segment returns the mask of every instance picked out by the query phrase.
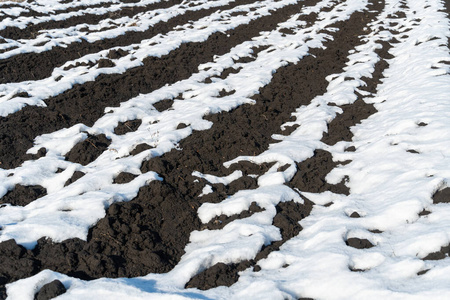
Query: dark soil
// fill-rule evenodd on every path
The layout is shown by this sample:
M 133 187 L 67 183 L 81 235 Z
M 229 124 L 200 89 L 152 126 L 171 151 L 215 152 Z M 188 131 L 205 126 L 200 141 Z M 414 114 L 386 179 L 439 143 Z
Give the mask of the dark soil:
M 72 178 L 70 178 L 66 181 L 64 186 L 70 185 L 72 183 L 79 179 L 85 175 L 86 174 L 80 171 L 75 171 L 71 177 Z
M 363 100 L 359 99 L 352 104 L 339 106 L 343 109 L 343 113 L 336 116 L 328 125 L 328 131 L 323 134 L 322 142 L 323 142 L 329 145 L 333 145 L 340 141 L 352 141 L 353 135 L 350 130 L 350 128 L 371 115 L 377 111 L 372 104 L 366 104 Z M 339 133 L 335 133 L 334 131 L 339 131 Z
M 138 176 L 131 173 L 126 172 L 122 172 L 116 177 L 115 177 L 113 182 L 117 184 L 123 184 L 127 183 L 131 181 L 137 177 Z
M 346 244 L 351 247 L 359 249 L 366 249 L 370 248 L 374 246 L 370 241 L 366 239 L 354 238 L 350 238 L 346 240 Z
M 88 137 L 83 141 L 74 146 L 66 155 L 66 159 L 72 162 L 81 164 L 82 165 L 86 165 L 92 162 L 106 150 L 111 142 L 104 134 L 95 136 L 93 135 L 88 135 Z
M 54 281 L 44 285 L 35 296 L 35 300 L 49 300 L 55 298 L 60 295 L 64 294 L 66 291 L 66 289 L 62 283 L 58 280 L 54 280 Z
M 144 151 L 152 148 L 153 147 L 147 144 L 143 143 L 144 144 L 140 144 L 135 147 L 130 153 L 130 155 L 136 155 Z
M 446 187 L 438 191 L 434 194 L 432 198 L 434 204 L 441 203 L 450 203 L 450 188 L 448 187 Z
M 131 120 L 124 122 L 120 122 L 118 126 L 115 128 L 114 133 L 118 135 L 122 135 L 127 133 L 130 132 L 136 131 L 142 123 L 142 120 Z
M 446 245 L 448 246 L 443 246 L 439 251 L 432 253 L 428 254 L 427 256 L 422 259 L 424 260 L 440 260 L 445 258 L 449 256 L 450 254 L 450 245 Z
M 325 93 L 328 83 L 324 77 L 339 72 L 345 66 L 347 53 L 362 41 L 358 37 L 364 33 L 363 29 L 383 7 L 383 3 L 370 5 L 371 12 L 354 13 L 348 21 L 334 24 L 340 31 L 330 33 L 335 39 L 326 43 L 326 49 L 311 49 L 311 54 L 296 64 L 290 64 L 277 70 L 271 82 L 260 90 L 254 105 L 243 105 L 232 111 L 204 117 L 213 122 L 212 129 L 196 132 L 179 143 L 182 151 L 175 150 L 142 163 L 141 172 L 155 171 L 163 177 L 163 181 L 154 181 L 139 190 L 138 196 L 129 202 L 112 204 L 106 211 L 106 216 L 90 229 L 87 240 L 71 239 L 58 243 L 46 238 L 40 239 L 34 249 L 27 250 L 12 240 L 0 243 L 0 299 L 5 298 L 4 284 L 28 277 L 46 268 L 86 280 L 102 277 L 134 277 L 154 273 L 168 272 L 179 262 L 192 231 L 206 228 L 219 229 L 235 219 L 249 217 L 262 209 L 254 204 L 248 210 L 229 218 L 220 216 L 208 224 L 201 224 L 196 211 L 202 203 L 220 201 L 240 190 L 257 188 L 257 180 L 249 174 L 262 175 L 272 164 L 257 165 L 246 162 L 234 164 L 227 170 L 222 163 L 241 155 L 257 155 L 265 151 L 273 141 L 272 133 L 282 133 L 280 127 L 300 105 L 308 105 L 314 97 Z M 105 107 L 118 105 L 129 98 L 186 78 L 196 71 L 199 64 L 212 60 L 213 56 L 225 53 L 232 47 L 257 35 L 260 31 L 273 29 L 277 24 L 300 10 L 303 5 L 313 5 L 316 1 L 308 0 L 296 5 L 288 6 L 227 33 L 216 33 L 203 43 L 187 43 L 162 58 L 147 58 L 142 66 L 120 74 L 99 76 L 96 81 L 83 84 L 47 101 L 48 108 L 27 107 L 16 113 L 0 120 L 0 155 L 1 167 L 6 169 L 18 166 L 26 159 L 25 153 L 36 136 L 80 123 L 91 125 L 102 115 Z M 196 275 L 186 286 L 206 289 L 221 285 L 229 286 L 239 278 L 238 272 L 252 266 L 256 273 L 260 268 L 257 263 L 301 231 L 299 221 L 309 215 L 313 204 L 306 199 L 304 205 L 291 201 L 278 204 L 273 224 L 280 229 L 282 239 L 262 248 L 254 259 L 230 265 L 218 264 Z M 328 151 L 317 150 L 312 158 L 297 164 L 298 172 L 288 185 L 301 191 L 321 192 L 328 189 L 338 193 L 349 193 L 344 182 L 334 186 L 327 183 L 324 178 L 336 165 Z M 85 165 L 96 159 L 108 146 L 109 142 L 105 136 L 90 136 L 73 148 L 66 156 L 68 160 Z M 235 170 L 243 170 L 244 176 L 228 185 L 213 185 L 213 193 L 198 198 L 206 182 L 191 175 L 193 171 L 222 176 L 228 175 Z M 63 292 L 61 285 L 56 282 L 42 288 L 36 296 L 45 298 Z M 135 176 L 129 173 L 121 173 L 114 179 L 117 184 L 129 182 Z M 139 125 L 125 123 L 118 125 L 117 134 L 123 134 Z M 333 140 L 342 140 L 341 131 L 329 129 L 329 134 Z M 150 145 L 142 144 L 133 149 L 131 156 L 148 149 Z M 362 109 L 350 110 L 360 120 L 368 115 Z M 127 41 L 145 38 L 145 33 L 132 33 Z M 85 174 L 77 171 L 66 184 L 70 184 Z M 169 109 L 172 104 L 169 100 L 158 109 Z M 81 45 L 90 51 L 98 51 L 93 45 Z M 69 60 L 72 54 L 62 53 L 63 61 Z M 201 10 L 196 17 L 210 13 Z M 47 53 L 53 57 L 57 52 L 52 51 Z M 15 197 L 8 202 L 18 201 Z M 195 18 L 190 14 L 187 20 Z M 311 16 L 305 16 L 310 23 Z
M 172 107 L 172 106 L 174 102 L 172 99 L 166 99 L 158 102 L 153 105 L 155 109 L 159 111 L 160 112 L 167 110 Z
M 16 184 L 13 190 L 9 191 L 6 195 L 0 198 L 0 204 L 5 203 L 9 203 L 13 205 L 21 206 L 25 206 L 35 200 L 46 195 L 47 193 L 46 189 L 41 186 L 37 185 L 29 186 L 24 186 Z
M 279 228 L 282 236 L 282 239 L 262 248 L 260 252 L 256 256 L 254 260 L 248 261 L 243 261 L 233 264 L 228 264 L 218 263 L 196 275 L 186 284 L 186 288 L 198 288 L 204 290 L 214 288 L 218 286 L 230 286 L 236 282 L 239 278 L 238 272 L 242 271 L 250 267 L 254 267 L 254 271 L 260 270 L 260 267 L 256 265 L 258 261 L 267 257 L 272 252 L 278 250 L 281 245 L 298 234 L 302 229 L 298 222 L 309 214 L 312 208 L 312 202 L 306 200 L 304 205 L 296 203 L 292 201 L 279 203 L 276 207 L 277 213 L 273 220 L 273 225 Z
M 329 145 L 333 145 L 340 141 L 351 141 L 353 137 L 350 127 L 354 126 L 371 115 L 377 112 L 373 104 L 366 103 L 362 100 L 363 96 L 356 92 L 358 99 L 353 104 L 340 106 L 343 111 L 343 113 L 336 116 L 328 125 L 328 132 L 324 132 L 322 140 L 325 143 Z M 359 88 L 372 93 L 376 93 L 377 87 L 381 82 L 381 79 L 384 78 L 383 72 L 389 65 L 385 60 L 393 57 L 388 52 L 392 46 L 388 42 L 379 41 L 383 48 L 375 50 L 381 59 L 375 64 L 374 71 L 371 78 L 363 77 L 362 79 L 367 85 Z
M 258 212 L 264 211 L 265 210 L 261 208 L 254 202 L 253 201 L 248 209 L 238 214 L 230 216 L 222 215 L 218 216 L 214 218 L 206 224 L 202 226 L 202 229 L 216 230 L 221 229 L 227 225 L 228 224 L 237 219 L 242 219 L 247 218 Z
M 238 272 L 242 271 L 251 266 L 253 264 L 249 261 L 245 261 L 245 263 L 242 262 L 238 264 L 230 264 L 218 263 L 204 271 L 195 276 L 186 284 L 185 288 L 198 288 L 204 290 L 214 288 L 220 286 L 230 286 L 238 280 L 239 278 Z
M 333 185 L 326 182 L 325 178 L 328 173 L 338 165 L 334 161 L 333 163 L 332 156 L 329 152 L 322 150 L 315 150 L 314 156 L 300 163 L 297 163 L 297 167 L 298 171 L 289 184 L 291 187 L 295 187 L 304 192 L 320 193 L 328 190 L 335 193 L 349 195 L 349 188 L 345 186 L 345 182 L 342 182 L 336 185 Z

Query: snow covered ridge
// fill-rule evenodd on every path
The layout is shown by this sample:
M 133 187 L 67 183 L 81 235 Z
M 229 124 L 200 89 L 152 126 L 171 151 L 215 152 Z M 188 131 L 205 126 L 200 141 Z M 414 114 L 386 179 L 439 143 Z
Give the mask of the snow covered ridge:
M 221 229 L 194 231 L 179 264 L 170 273 L 149 275 L 139 278 L 102 279 L 86 281 L 48 270 L 7 285 L 8 299 L 31 299 L 46 284 L 58 279 L 68 290 L 57 299 L 94 299 L 100 297 L 135 299 L 297 299 L 302 296 L 317 299 L 445 299 L 450 297 L 448 273 L 449 263 L 448 253 L 431 257 L 449 245 L 448 203 L 433 203 L 432 195 L 450 185 L 450 105 L 449 46 L 450 28 L 443 1 L 419 0 L 404 1 L 388 0 L 360 38 L 361 43 L 345 55 L 348 60 L 344 69 L 327 77 L 328 90 L 293 112 L 294 120 L 283 124 L 283 128 L 296 127 L 289 135 L 272 135 L 276 142 L 260 155 L 236 157 L 224 164 L 227 168 L 240 161 L 274 164 L 264 174 L 256 176 L 258 188 L 239 191 L 220 202 L 203 204 L 197 211 L 201 222 L 206 223 L 220 215 L 231 216 L 245 211 L 255 202 L 262 210 L 246 218 L 234 220 Z M 140 173 L 141 162 L 179 147 L 178 143 L 191 135 L 194 130 L 207 130 L 213 125 L 203 116 L 231 110 L 246 103 L 255 103 L 251 97 L 272 80 L 274 71 L 283 66 L 310 57 L 313 49 L 321 48 L 337 28 L 336 22 L 348 20 L 353 13 L 369 8 L 369 1 L 332 1 L 322 0 L 278 24 L 276 29 L 239 44 L 229 52 L 201 66 L 191 77 L 112 107 L 91 127 L 81 124 L 37 137 L 30 153 L 46 147 L 47 154 L 38 160 L 28 161 L 14 170 L 0 170 L 0 195 L 4 195 L 16 185 L 42 185 L 49 194 L 23 207 L 5 204 L 0 207 L 0 242 L 11 238 L 30 248 L 41 237 L 46 236 L 58 241 L 74 237 L 85 239 L 89 228 L 104 216 L 104 209 L 113 203 L 132 200 L 141 186 L 165 176 L 154 172 Z M 239 281 L 229 287 L 221 286 L 207 290 L 186 289 L 185 285 L 193 276 L 219 263 L 229 264 L 253 259 L 262 247 L 280 239 L 281 232 L 273 223 L 277 204 L 290 201 L 302 204 L 305 197 L 314 203 L 311 214 L 300 221 L 302 231 L 257 263 L 259 271 L 251 267 L 239 273 Z M 263 11 L 265 2 L 254 3 L 246 16 L 227 17 L 225 12 L 219 13 L 177 33 L 170 33 L 155 45 L 148 41 L 128 47 L 137 60 L 126 57 L 114 61 L 115 65 L 109 72 L 121 72 L 147 55 L 159 55 L 183 39 L 201 40 L 210 32 L 201 27 L 230 29 Z M 56 85 L 55 76 L 43 81 L 1 85 L 5 96 L 23 89 L 33 96 L 27 103 L 17 97 L 0 102 L 5 116 L 25 105 L 40 105 L 46 97 L 66 91 L 74 83 L 94 79 L 105 70 L 80 66 L 66 71 L 57 69 L 53 75 L 63 76 Z M 287 186 L 298 171 L 297 164 L 312 157 L 315 150 L 327 150 L 340 165 L 331 171 L 325 179 L 331 185 L 344 180 L 351 193 L 346 195 L 329 192 L 313 193 Z M 341 106 L 354 104 L 358 97 L 375 106 L 377 112 L 352 128 L 353 140 L 328 145 L 321 141 L 328 124 L 342 112 Z M 111 144 L 96 160 L 85 166 L 65 160 L 64 156 L 79 142 L 87 139 L 88 135 L 102 134 L 111 139 Z M 228 185 L 243 176 L 243 169 L 222 177 L 192 170 L 194 176 L 211 184 Z M 371 93 L 364 88 L 381 59 L 388 63 L 382 80 Z M 118 123 L 141 118 L 142 124 L 134 131 L 121 136 L 113 132 Z M 113 178 L 123 170 L 138 176 L 127 184 L 112 184 Z M 67 187 L 63 185 L 76 169 L 87 174 Z M 390 43 L 389 58 L 380 58 L 376 51 L 382 47 L 382 42 Z M 171 109 L 159 111 L 154 106 L 166 99 L 174 100 Z M 153 147 L 133 156 L 129 153 L 141 142 Z M 300 17 L 317 12 L 317 20 L 309 27 Z M 79 60 L 98 62 L 107 50 Z M 236 72 L 221 79 L 222 71 L 232 67 Z M 200 197 L 206 196 L 213 190 L 206 185 Z M 45 94 L 41 88 L 53 82 L 54 86 Z M 358 248 L 349 246 L 352 240 L 361 242 Z M 280 7 L 293 1 L 273 2 Z M 251 61 L 235 62 L 251 56 Z M 256 54 L 253 49 L 264 49 Z

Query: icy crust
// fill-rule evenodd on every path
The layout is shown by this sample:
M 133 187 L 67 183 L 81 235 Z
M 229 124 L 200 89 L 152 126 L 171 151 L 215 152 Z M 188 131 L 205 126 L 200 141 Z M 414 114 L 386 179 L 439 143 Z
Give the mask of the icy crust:
M 102 279 L 86 282 L 46 270 L 29 278 L 8 285 L 9 299 L 32 299 L 35 292 L 46 283 L 58 278 L 69 290 L 58 299 L 91 298 L 104 294 L 112 298 L 145 299 L 296 299 L 303 296 L 318 299 L 414 299 L 449 298 L 449 258 L 438 260 L 421 260 L 427 255 L 449 244 L 448 207 L 444 204 L 433 205 L 431 197 L 438 189 L 448 186 L 450 147 L 444 141 L 450 141 L 450 109 L 446 95 L 450 94 L 449 66 L 444 63 L 450 61 L 447 39 L 450 35 L 448 20 L 442 10 L 443 2 L 423 0 L 406 1 L 402 7 L 397 0 L 387 0 L 385 9 L 370 26 L 369 33 L 362 37 L 364 44 L 355 48 L 343 73 L 330 76 L 327 93 L 314 99 L 310 105 L 300 107 L 294 114 L 298 120 L 284 125 L 300 125 L 290 136 L 274 136 L 281 141 L 273 145 L 264 153 L 255 157 L 239 157 L 232 161 L 274 162 L 278 164 L 259 178 L 257 190 L 241 191 L 218 204 L 204 204 L 198 211 L 203 223 L 220 214 L 233 214 L 247 209 L 253 200 L 266 209 L 248 218 L 231 222 L 221 230 L 193 232 L 181 262 L 168 274 L 150 274 L 143 278 L 125 279 Z M 302 232 L 258 264 L 262 270 L 256 273 L 249 269 L 241 273 L 238 282 L 230 287 L 220 287 L 206 291 L 183 288 L 189 277 L 218 262 L 234 262 L 254 257 L 260 246 L 279 238 L 279 232 L 271 224 L 276 203 L 289 200 L 302 201 L 299 193 L 316 203 L 310 216 L 301 221 Z M 320 140 L 329 123 L 341 109 L 327 104 L 352 104 L 356 99 L 355 90 L 362 94 L 363 76 L 370 77 L 378 57 L 374 51 L 381 46 L 377 41 L 388 41 L 392 38 L 399 40 L 388 52 L 393 55 L 375 94 L 365 94 L 364 101 L 375 104 L 378 112 L 351 129 L 355 138 L 350 142 L 340 142 L 333 146 L 324 145 Z M 349 164 L 338 167 L 329 174 L 327 181 L 335 184 L 348 175 L 349 196 L 327 192 L 320 194 L 297 192 L 281 184 L 293 177 L 295 163 L 312 156 L 314 149 L 324 149 L 331 152 L 336 161 L 352 160 Z M 157 117 L 171 112 L 158 113 L 142 100 L 138 105 L 123 105 L 101 119 L 91 128 L 82 128 L 73 131 L 75 135 L 84 130 L 107 133 L 120 146 L 110 129 L 119 121 L 141 117 L 144 121 L 138 131 L 126 134 L 124 139 L 154 127 L 145 125 L 146 112 L 150 114 L 149 119 L 162 123 L 164 119 Z M 186 100 L 201 97 L 195 91 L 201 81 L 189 81 L 200 74 L 205 77 L 228 65 L 229 53 L 211 63 L 211 69 L 201 71 L 186 81 L 131 100 L 130 104 L 145 97 L 153 104 L 164 98 L 173 98 L 182 93 Z M 355 10 L 362 9 L 367 3 L 349 1 L 326 13 L 321 13 L 313 28 L 331 19 L 334 13 L 344 18 Z M 375 246 L 369 249 L 358 249 L 347 246 L 345 240 L 354 237 L 368 240 Z M 276 31 L 236 47 L 231 52 L 251 47 L 260 40 L 278 42 Z M 231 101 L 241 93 L 238 87 L 235 94 L 219 99 L 222 103 L 231 100 L 224 109 L 235 107 L 241 101 Z M 228 87 L 233 77 L 245 72 L 247 64 L 237 73 L 215 83 L 221 88 Z M 263 62 L 267 67 L 266 55 L 270 55 L 269 49 L 259 53 L 257 59 L 247 67 Z M 122 161 L 137 165 L 138 158 L 121 157 L 113 162 Z M 51 153 L 44 158 L 28 163 L 39 169 L 42 162 L 52 157 Z M 161 149 L 154 139 L 155 148 L 142 153 L 142 159 Z M 319 46 L 323 36 L 309 33 L 315 46 Z M 44 203 L 43 198 L 16 212 L 23 216 L 34 203 Z M 100 168 L 105 155 L 86 167 Z M 273 47 L 281 57 L 285 58 L 286 48 Z M 110 114 L 116 118 L 102 124 L 113 124 L 97 128 Z M 229 180 L 195 173 L 212 181 Z M 295 35 L 296 44 L 305 33 L 302 28 Z M 19 180 L 16 174 L 22 168 L 17 168 L 8 180 Z M 57 162 L 65 163 L 55 150 L 53 157 Z M 430 215 L 418 217 L 423 209 L 431 211 Z M 405 17 L 391 18 L 397 12 L 405 12 Z M 286 164 L 292 165 L 280 173 L 277 168 Z M 349 218 L 350 213 L 357 211 L 361 218 Z M 13 207 L 5 207 L 0 210 L 1 217 L 8 217 L 3 212 Z M 306 53 L 299 49 L 293 61 Z M 173 138 L 167 146 L 173 148 L 177 138 Z M 22 178 L 32 181 L 33 173 L 28 177 L 24 172 Z M 351 146 L 355 146 L 356 152 L 343 151 Z M 60 191 L 68 191 L 78 181 Z M 186 86 L 193 90 L 190 94 L 186 92 Z M 31 234 L 27 226 L 21 229 Z M 216 96 L 219 89 L 209 93 Z M 20 236 L 18 230 L 11 238 Z M 317 6 L 332 2 L 322 1 Z M 55 136 L 48 135 L 50 143 Z M 189 127 L 177 131 L 190 131 Z M 173 108 L 177 111 L 176 99 Z M 23 239 L 34 240 L 23 235 Z
M 224 32 L 263 16 L 270 14 L 269 10 L 275 10 L 290 4 L 296 3 L 296 0 L 288 0 L 276 2 L 266 0 L 246 5 L 241 5 L 229 10 L 218 11 L 197 21 L 179 26 L 165 35 L 160 34 L 148 40 L 144 40 L 139 44 L 135 44 L 125 47 L 116 47 L 104 50 L 94 54 L 88 54 L 76 60 L 68 62 L 54 70 L 51 77 L 42 80 L 3 84 L 0 85 L 0 116 L 6 116 L 19 110 L 26 105 L 35 106 L 45 106 L 45 99 L 59 94 L 71 89 L 74 85 L 92 81 L 101 74 L 107 74 L 122 73 L 134 67 L 141 66 L 144 59 L 149 56 L 160 57 L 179 47 L 183 43 L 204 41 L 215 32 Z M 108 58 L 109 51 L 120 49 L 130 54 L 117 59 L 111 59 L 114 66 L 103 68 L 99 66 L 99 60 Z M 226 4 L 230 0 L 222 0 L 215 2 L 205 1 L 202 7 L 212 7 L 218 4 Z M 158 20 L 171 17 L 170 11 L 166 11 L 163 15 L 154 17 Z M 244 15 L 231 16 L 233 12 L 248 12 Z M 27 92 L 29 97 L 15 96 L 22 92 Z M 87 64 L 93 64 L 92 68 L 83 65 Z M 0 58 L 4 58 L 1 53 Z M 81 66 L 76 66 L 78 62 Z M 148 24 L 152 24 L 152 20 Z

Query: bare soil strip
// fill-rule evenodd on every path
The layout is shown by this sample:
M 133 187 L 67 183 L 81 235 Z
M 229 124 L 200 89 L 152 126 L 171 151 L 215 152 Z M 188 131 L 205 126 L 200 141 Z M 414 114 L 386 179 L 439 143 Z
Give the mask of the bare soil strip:
M 324 132 L 322 140 L 325 143 L 329 145 L 333 145 L 340 141 L 351 141 L 353 137 L 350 127 L 354 126 L 378 111 L 375 108 L 372 104 L 368 104 L 363 101 L 363 96 L 357 93 L 358 98 L 353 104 L 340 106 L 344 112 L 338 115 L 333 121 L 328 124 L 328 132 Z M 360 89 L 371 93 L 376 93 L 378 84 L 381 83 L 381 79 L 384 78 L 383 72 L 389 65 L 385 60 L 393 57 L 388 52 L 392 46 L 387 42 L 378 41 L 383 47 L 374 51 L 381 58 L 375 65 L 371 78 L 361 78 L 367 85 L 364 87 L 360 87 Z
M 382 8 L 383 4 L 378 3 L 370 6 L 370 12 L 354 13 L 348 21 L 334 24 L 340 30 L 330 33 L 334 39 L 326 43 L 326 49 L 311 49 L 311 55 L 303 59 L 297 64 L 291 64 L 278 69 L 271 82 L 260 90 L 260 94 L 255 96 L 256 105 L 243 105 L 230 112 L 209 116 L 213 123 L 212 128 L 206 131 L 197 131 L 180 143 L 181 151 L 175 150 L 143 163 L 142 172 L 155 171 L 165 178 L 162 182 L 154 181 L 148 186 L 141 188 L 137 197 L 130 202 L 114 204 L 108 209 L 104 218 L 90 230 L 87 243 L 76 238 L 53 244 L 52 240 L 40 239 L 35 249 L 27 251 L 12 240 L 0 243 L 1 284 L 27 277 L 47 268 L 83 279 L 103 277 L 132 277 L 154 272 L 166 272 L 174 267 L 181 257 L 191 232 L 203 228 L 197 216 L 197 209 L 204 201 L 217 202 L 223 199 L 217 193 L 198 198 L 205 183 L 192 175 L 193 170 L 204 173 L 225 175 L 244 166 L 235 163 L 229 169 L 223 168 L 223 163 L 240 155 L 254 155 L 264 152 L 273 141 L 271 137 L 299 106 L 308 104 L 314 97 L 325 93 L 328 83 L 324 77 L 339 72 L 345 65 L 347 52 L 360 43 L 359 36 L 363 34 L 363 29 Z M 290 203 L 279 206 L 279 214 L 273 224 L 280 227 L 284 238 L 299 232 L 298 220 L 306 216 L 310 208 L 308 201 L 303 208 Z M 247 39 L 257 32 L 271 28 L 291 14 L 297 12 L 301 6 L 286 7 L 283 13 L 274 12 L 270 18 L 254 22 L 233 32 L 235 40 Z M 250 188 L 255 185 L 244 176 L 229 190 L 222 190 L 223 197 L 242 189 Z M 272 248 L 262 249 L 256 260 L 279 248 L 278 243 L 274 243 Z M 291 210 L 300 212 L 298 216 L 287 222 L 283 221 Z M 224 53 L 223 44 L 211 48 L 212 54 Z M 231 42 L 218 33 L 213 41 Z M 197 46 L 203 50 L 207 50 L 208 41 Z M 237 278 L 230 275 L 231 281 L 224 281 L 226 285 L 232 284 Z M 144 78 L 140 76 L 128 73 L 131 78 Z M 210 276 L 216 276 L 217 272 L 212 271 Z M 232 266 L 231 273 L 235 273 L 236 268 Z M 187 52 L 183 52 L 188 57 L 193 57 Z M 309 5 L 315 1 L 305 1 Z M 191 68 L 195 69 L 198 64 L 194 64 Z
M 169 84 L 185 79 L 198 70 L 198 65 L 212 60 L 215 55 L 222 55 L 226 53 L 233 47 L 258 35 L 260 31 L 273 30 L 281 20 L 286 20 L 288 16 L 299 11 L 303 5 L 318 2 L 314 0 L 284 7 L 268 15 L 252 21 L 248 24 L 239 26 L 228 32 L 218 32 L 210 36 L 204 43 L 186 43 L 161 58 L 151 57 L 145 58 L 143 66 L 131 69 L 122 74 L 102 75 L 98 76 L 94 82 L 88 82 L 46 101 L 48 107 L 25 107 L 16 113 L 0 119 L 0 167 L 7 169 L 15 168 L 28 158 L 25 153 L 28 149 L 32 147 L 34 138 L 39 135 L 51 132 L 80 123 L 90 126 L 102 115 L 105 107 L 117 106 L 122 102 L 140 94 L 145 94 Z

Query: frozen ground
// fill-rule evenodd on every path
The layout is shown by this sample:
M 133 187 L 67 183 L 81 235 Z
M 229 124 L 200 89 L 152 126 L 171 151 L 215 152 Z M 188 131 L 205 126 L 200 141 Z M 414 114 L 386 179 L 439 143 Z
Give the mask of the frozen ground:
M 104 108 L 104 114 L 91 125 L 79 123 L 34 136 L 27 153 L 36 155 L 41 147 L 46 149 L 45 155 L 11 168 L 0 169 L 0 196 L 7 197 L 19 186 L 40 186 L 46 190 L 43 196 L 25 201 L 27 205 L 0 204 L 0 243 L 12 239 L 31 251 L 42 237 L 49 237 L 56 243 L 75 238 L 87 241 L 89 229 L 105 216 L 105 210 L 114 203 L 133 201 L 140 188 L 165 177 L 156 170 L 142 172 L 141 164 L 173 151 L 185 151 L 179 144 L 197 131 L 208 131 L 214 124 L 204 116 L 231 111 L 242 105 L 256 105 L 254 96 L 285 66 L 300 63 L 328 44 L 353 14 L 360 12 L 374 16 L 365 26 L 356 46 L 344 54 L 346 67 L 328 74 L 326 92 L 317 95 L 291 112 L 292 118 L 282 124 L 281 129 L 294 128 L 286 134 L 273 133 L 269 147 L 259 153 L 236 156 L 223 162 L 225 169 L 241 162 L 271 166 L 261 174 L 249 174 L 258 184 L 253 188 L 240 190 L 216 201 L 200 201 L 196 214 L 204 225 L 218 217 L 238 215 L 255 203 L 261 210 L 243 218 L 237 218 L 219 229 L 192 230 L 180 261 L 168 272 L 132 278 L 102 278 L 86 280 L 50 270 L 43 270 L 6 284 L 7 299 L 31 299 L 44 285 L 58 279 L 67 290 L 57 299 L 298 299 L 303 297 L 317 299 L 450 299 L 449 259 L 450 231 L 449 181 L 450 175 L 450 60 L 449 47 L 450 29 L 444 1 L 424 0 L 372 2 L 357 0 L 337 1 L 323 0 L 310 2 L 294 14 L 287 16 L 272 28 L 235 45 L 228 51 L 198 65 L 197 70 L 185 78 Z M 184 43 L 205 41 L 216 32 L 231 32 L 240 25 L 269 15 L 284 7 L 303 2 L 292 0 L 250 2 L 227 9 L 219 9 L 231 1 L 215 1 L 188 1 L 122 18 L 106 19 L 98 24 L 81 24 L 65 28 L 41 30 L 34 39 L 2 39 L 0 58 L 5 60 L 28 53 L 51 51 L 82 39 L 90 43 L 136 31 L 144 31 L 155 24 L 191 10 L 202 10 L 217 6 L 218 11 L 141 42 L 90 53 L 55 68 L 49 77 L 0 84 L 0 127 L 26 107 L 46 107 L 49 99 L 107 74 L 121 74 L 143 65 L 148 57 L 163 57 Z M 187 288 L 187 283 L 197 275 L 221 263 L 229 265 L 255 259 L 264 247 L 282 239 L 282 232 L 274 223 L 279 203 L 291 201 L 302 205 L 307 201 L 313 202 L 312 211 L 300 221 L 302 230 L 264 258 L 240 272 L 237 282 L 229 286 L 219 285 L 210 289 Z M 11 27 L 24 28 L 29 25 L 64 19 L 87 13 L 102 15 L 136 5 L 146 6 L 156 1 L 122 4 L 118 1 L 77 1 L 69 4 L 54 0 L 15 4 L 2 10 L 1 28 Z M 328 185 L 346 184 L 348 194 L 329 191 L 314 192 L 289 184 L 300 170 L 301 163 L 315 156 L 318 150 L 329 152 L 337 165 L 324 177 Z M 323 142 L 324 132 L 331 131 L 331 123 L 358 100 L 372 105 L 377 111 L 350 128 L 351 138 L 332 143 Z M 65 159 L 73 148 L 91 136 L 102 134 L 111 142 L 104 152 L 86 165 Z M 190 174 L 204 185 L 197 198 L 213 197 L 216 185 L 228 186 L 248 173 L 243 169 L 220 175 L 203 173 L 200 166 Z M 114 132 L 119 123 L 137 119 L 142 121 L 135 130 L 122 134 Z M 122 171 L 134 174 L 134 179 L 121 185 L 113 181 Z M 385 62 L 381 80 L 367 89 L 381 61 Z M 173 100 L 170 109 L 157 110 L 157 102 Z M 151 147 L 135 155 L 129 154 L 143 142 Z M 66 186 L 75 171 L 85 173 L 83 177 Z M 110 49 L 127 53 L 117 58 L 110 58 Z M 88 8 L 102 2 L 106 7 Z M 316 16 L 312 23 L 305 16 Z M 233 72 L 220 76 L 232 67 Z M 79 6 L 80 10 L 64 11 Z

